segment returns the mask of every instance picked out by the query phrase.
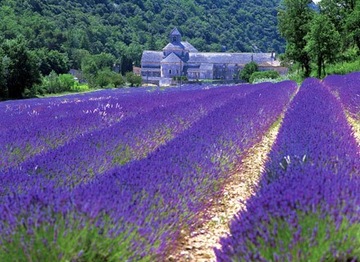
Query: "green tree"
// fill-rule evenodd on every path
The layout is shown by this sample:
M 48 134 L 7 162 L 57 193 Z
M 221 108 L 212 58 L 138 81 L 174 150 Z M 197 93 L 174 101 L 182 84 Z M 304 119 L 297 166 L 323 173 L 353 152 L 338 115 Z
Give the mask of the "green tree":
M 104 69 L 100 71 L 99 71 L 96 76 L 95 81 L 96 86 L 100 87 L 101 88 L 106 88 L 110 87 L 110 88 L 114 87 L 118 87 L 124 84 L 124 82 L 123 77 L 119 74 L 109 69 Z
M 88 55 L 82 59 L 81 67 L 82 71 L 90 86 L 92 86 L 96 85 L 96 79 L 98 72 L 108 69 L 108 70 L 112 70 L 115 61 L 115 57 L 113 55 L 106 53 L 100 53 L 102 54 L 92 55 Z
M 280 34 L 287 40 L 285 55 L 291 60 L 299 63 L 304 71 L 306 77 L 310 75 L 311 70 L 310 63 L 310 59 L 309 55 L 305 49 L 307 42 L 305 38 L 306 34 L 308 33 L 314 12 L 309 5 L 312 1 L 310 0 L 284 0 L 283 5 L 278 15 L 279 27 Z
M 356 41 L 356 35 L 359 30 L 360 16 L 359 10 L 360 1 L 356 0 L 323 0 L 319 3 L 321 14 L 326 15 L 334 25 L 337 30 L 341 36 L 340 43 L 343 50 L 352 46 Z
M 142 84 L 142 80 L 141 76 L 136 75 L 132 72 L 128 72 L 127 74 L 126 72 L 126 80 L 130 85 L 132 87 L 137 86 L 137 87 L 141 85 Z
M 340 34 L 336 30 L 334 25 L 326 15 L 317 14 L 313 19 L 309 33 L 305 37 L 307 44 L 305 50 L 309 55 L 311 59 L 317 66 L 317 77 L 320 78 L 325 72 L 325 63 L 334 61 L 340 49 Z
M 41 90 L 41 92 L 48 93 L 57 93 L 68 92 L 72 91 L 74 86 L 75 86 L 75 82 L 74 77 L 70 74 L 62 74 L 58 75 L 55 71 L 51 71 L 50 74 L 42 78 L 42 83 L 37 88 L 37 90 Z
M 90 54 L 90 52 L 84 49 L 80 49 L 72 48 L 74 49 L 70 49 L 69 52 L 68 51 L 70 62 L 69 60 L 70 68 L 78 69 L 81 69 L 83 59 L 87 58 Z
M 258 71 L 258 66 L 255 62 L 251 62 L 247 64 L 246 64 L 242 70 L 240 72 L 240 79 L 245 80 L 243 81 L 249 82 L 251 76 L 254 72 Z
M 345 25 L 346 33 L 347 31 L 349 37 L 358 48 L 360 51 L 360 1 L 358 1 L 355 8 L 354 9 L 347 17 L 345 24 Z
M 45 48 L 44 48 L 36 50 L 36 54 L 39 60 L 39 67 L 41 74 L 45 76 L 50 74 L 51 71 L 55 71 L 58 74 L 63 74 L 68 72 L 69 70 L 69 59 L 67 55 L 68 54 L 60 53 L 59 51 L 53 50 L 49 50 Z
M 63 91 L 71 91 L 75 84 L 75 80 L 73 75 L 69 74 L 60 74 L 59 77 L 60 84 Z
M 37 60 L 35 55 L 29 51 L 25 39 L 21 37 L 13 40 L 6 40 L 2 47 L 6 61 L 6 67 L 5 69 L 6 73 L 5 77 L 7 93 L 6 96 L 13 99 L 18 99 L 23 97 L 23 93 L 25 89 L 29 89 L 35 84 L 40 83 L 40 73 L 37 64 Z
M 8 59 L 4 54 L 2 49 L 0 47 L 0 100 L 5 99 L 7 96 L 6 76 L 6 71 L 8 66 L 7 63 Z

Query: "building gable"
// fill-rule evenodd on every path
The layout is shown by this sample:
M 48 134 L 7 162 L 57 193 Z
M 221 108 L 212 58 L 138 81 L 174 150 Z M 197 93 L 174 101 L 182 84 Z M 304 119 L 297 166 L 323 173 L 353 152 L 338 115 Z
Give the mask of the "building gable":
M 161 61 L 162 65 L 164 63 L 180 63 L 182 60 L 174 53 L 172 53 L 169 55 Z

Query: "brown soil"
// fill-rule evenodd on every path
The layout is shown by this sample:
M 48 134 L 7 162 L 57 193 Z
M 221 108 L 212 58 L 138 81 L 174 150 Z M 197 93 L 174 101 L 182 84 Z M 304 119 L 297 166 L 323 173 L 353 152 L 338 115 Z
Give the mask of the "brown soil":
M 244 204 L 240 203 L 240 200 L 245 201 L 251 197 L 254 193 L 254 188 L 257 184 L 268 154 L 276 138 L 280 125 L 279 123 L 264 136 L 261 142 L 257 144 L 248 151 L 237 169 L 226 184 L 221 196 L 216 199 L 211 199 L 213 206 L 205 213 L 210 216 L 210 220 L 204 221 L 202 225 L 193 232 L 182 232 L 183 234 L 179 249 L 167 258 L 168 261 L 187 261 L 206 262 L 215 261 L 214 247 L 219 248 L 221 247 L 219 243 L 220 238 L 229 234 L 229 224 L 236 213 L 246 208 Z

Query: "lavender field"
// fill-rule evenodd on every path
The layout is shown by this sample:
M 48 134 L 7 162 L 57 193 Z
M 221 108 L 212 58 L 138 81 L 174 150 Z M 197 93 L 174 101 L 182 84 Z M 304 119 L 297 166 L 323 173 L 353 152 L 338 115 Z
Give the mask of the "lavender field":
M 164 261 L 177 245 L 182 230 L 190 230 L 207 218 L 204 211 L 212 204 L 209 200 L 219 196 L 228 178 L 240 164 L 249 149 L 258 143 L 274 124 L 283 121 L 255 195 L 247 202 L 247 211 L 240 212 L 233 220 L 229 237 L 221 239 L 222 249 L 215 250 L 218 261 L 304 261 L 360 259 L 360 150 L 345 114 L 359 122 L 359 73 L 345 76 L 330 76 L 322 82 L 308 78 L 299 89 L 293 81 L 209 88 L 192 87 L 166 90 L 105 90 L 91 93 L 52 98 L 2 102 L 0 106 L 0 261 Z
M 222 248 L 216 250 L 217 260 L 225 261 L 360 261 L 360 148 L 346 119 L 346 113 L 358 118 L 360 89 L 359 82 L 359 74 L 351 74 L 346 76 L 329 76 L 322 83 L 315 79 L 306 79 L 286 112 L 279 134 L 271 151 L 255 195 L 247 203 L 247 211 L 238 213 L 230 227 L 231 235 L 221 240 Z

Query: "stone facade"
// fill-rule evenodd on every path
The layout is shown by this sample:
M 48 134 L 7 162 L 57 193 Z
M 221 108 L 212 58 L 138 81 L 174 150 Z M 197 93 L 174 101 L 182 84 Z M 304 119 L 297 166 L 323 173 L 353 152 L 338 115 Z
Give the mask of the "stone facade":
M 200 52 L 188 42 L 182 40 L 180 32 L 176 28 L 171 31 L 169 38 L 169 43 L 164 47 L 162 51 L 144 51 L 142 55 L 141 64 L 141 75 L 145 83 L 151 83 L 161 85 L 170 85 L 175 77 L 185 76 L 189 81 L 208 80 L 234 80 L 238 79 L 239 73 L 246 64 L 252 61 L 258 64 L 260 70 L 269 70 L 271 69 L 279 71 L 281 67 L 279 63 L 275 58 L 275 53 L 208 53 Z

